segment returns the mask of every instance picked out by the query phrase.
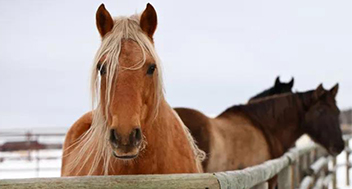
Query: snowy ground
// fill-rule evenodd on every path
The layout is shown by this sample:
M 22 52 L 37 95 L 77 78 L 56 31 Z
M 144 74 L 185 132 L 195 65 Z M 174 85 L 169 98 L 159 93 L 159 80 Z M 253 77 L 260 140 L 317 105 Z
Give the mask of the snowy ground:
M 8 152 L 0 152 L 0 179 L 11 178 L 24 178 L 47 177 L 59 177 L 60 175 L 61 162 L 62 150 L 41 150 L 37 151 L 32 151 L 28 157 L 28 151 L 20 151 L 12 153 Z M 33 128 L 29 130 L 19 129 L 0 129 L 0 144 L 5 142 L 18 141 L 23 141 L 27 139 L 22 136 L 12 136 L 15 135 L 22 135 L 29 132 L 37 134 L 40 133 L 49 134 L 53 134 L 61 133 L 63 134 L 67 132 L 67 128 L 51 128 L 50 130 L 46 128 Z M 37 138 L 33 137 L 32 139 L 37 139 L 41 143 L 47 144 L 51 144 L 55 143 L 62 144 L 64 140 L 64 136 L 49 136 L 43 137 L 44 136 Z M 44 158 L 44 160 L 37 161 L 38 156 L 40 158 Z M 1 158 L 5 158 L 5 160 L 1 162 Z M 29 156 L 32 160 L 30 162 L 28 159 Z M 17 160 L 20 158 L 22 160 Z
M 24 178 L 47 177 L 60 177 L 61 160 L 62 150 L 43 150 L 38 152 L 33 152 L 31 155 L 34 159 L 33 161 L 23 160 L 6 160 L 0 164 L 0 179 L 11 178 Z M 22 152 L 12 153 L 1 153 L 1 156 L 12 157 L 20 157 L 27 158 L 27 151 Z M 36 161 L 35 157 L 52 157 L 57 159 L 44 160 Z

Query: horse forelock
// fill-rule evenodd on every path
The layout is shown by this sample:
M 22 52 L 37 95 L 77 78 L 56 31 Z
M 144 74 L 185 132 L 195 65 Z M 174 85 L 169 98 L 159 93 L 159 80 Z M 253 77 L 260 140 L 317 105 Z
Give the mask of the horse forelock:
M 110 93 L 112 89 L 114 80 L 118 76 L 116 71 L 119 64 L 119 58 L 121 51 L 122 42 L 125 40 L 132 40 L 138 44 L 142 51 L 143 59 L 127 69 L 135 70 L 141 68 L 144 64 L 146 60 L 146 54 L 149 53 L 153 58 L 158 68 L 158 81 L 156 89 L 154 104 L 156 110 L 153 119 L 157 116 L 157 112 L 163 93 L 163 86 L 160 60 L 155 50 L 153 43 L 141 29 L 139 23 L 139 15 L 134 15 L 130 17 L 119 17 L 114 20 L 114 26 L 111 32 L 104 36 L 100 47 L 95 57 L 92 72 L 91 88 L 92 96 L 92 106 L 94 110 L 92 124 L 88 131 L 75 142 L 77 155 L 71 163 L 70 167 L 72 167 L 71 171 L 75 171 L 78 175 L 80 171 L 74 170 L 75 165 L 81 164 L 81 171 L 88 162 L 92 162 L 88 175 L 100 174 L 107 175 L 109 174 L 109 170 L 115 169 L 111 167 L 111 162 L 117 160 L 111 159 L 112 150 L 108 141 L 109 137 L 109 129 L 107 125 L 107 121 L 103 113 L 100 92 L 100 86 L 101 78 L 97 69 L 98 64 L 106 65 L 106 92 L 105 111 L 108 112 L 107 108 L 110 101 Z M 144 140 L 142 147 L 146 145 L 146 140 Z M 100 171 L 101 164 L 103 167 Z
M 149 53 L 153 58 L 158 69 L 157 102 L 158 102 L 163 92 L 163 86 L 160 60 L 157 54 L 153 44 L 149 37 L 141 30 L 139 23 L 139 15 L 134 15 L 130 17 L 117 17 L 114 21 L 114 26 L 111 32 L 106 35 L 103 39 L 100 47 L 95 57 L 95 58 L 92 70 L 92 78 L 91 82 L 92 100 L 93 108 L 100 103 L 99 95 L 100 91 L 100 81 L 101 79 L 99 73 L 96 68 L 100 64 L 106 65 L 107 74 L 106 79 L 107 83 L 106 104 L 109 104 L 110 100 L 110 93 L 114 77 L 117 77 L 116 69 L 119 65 L 119 58 L 121 51 L 122 44 L 124 40 L 132 40 L 137 43 L 141 50 L 143 55 L 143 59 L 139 62 L 132 66 L 124 69 L 128 69 L 133 70 L 140 69 L 144 64 L 146 60 L 146 54 Z

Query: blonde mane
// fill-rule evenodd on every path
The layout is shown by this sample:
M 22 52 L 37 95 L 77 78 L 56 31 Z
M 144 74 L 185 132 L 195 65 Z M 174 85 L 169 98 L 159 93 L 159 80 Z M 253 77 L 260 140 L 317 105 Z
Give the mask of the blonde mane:
M 104 36 L 100 47 L 95 57 L 92 71 L 91 90 L 92 94 L 93 120 L 90 128 L 72 145 L 70 147 L 77 145 L 74 150 L 78 150 L 77 156 L 71 163 L 70 161 L 71 172 L 76 168 L 78 164 L 84 162 L 80 170 L 76 172 L 78 174 L 83 168 L 88 161 L 93 161 L 92 165 L 90 168 L 88 175 L 94 175 L 98 174 L 109 175 L 109 170 L 113 169 L 111 162 L 117 161 L 115 159 L 111 159 L 112 150 L 108 142 L 109 134 L 109 129 L 107 125 L 107 122 L 103 114 L 102 105 L 100 99 L 100 88 L 101 78 L 97 69 L 98 64 L 105 65 L 106 73 L 106 81 L 105 112 L 108 112 L 108 108 L 110 103 L 110 95 L 113 84 L 113 79 L 117 77 L 117 68 L 119 65 L 119 57 L 121 50 L 122 41 L 127 39 L 135 41 L 141 48 L 143 55 L 143 59 L 134 65 L 123 69 L 136 70 L 142 67 L 146 60 L 146 54 L 149 53 L 153 58 L 158 68 L 158 79 L 156 89 L 157 91 L 154 97 L 156 102 L 155 107 L 158 107 L 163 96 L 163 86 L 160 60 L 150 39 L 143 32 L 140 27 L 139 21 L 140 17 L 139 15 L 134 15 L 130 17 L 119 17 L 114 19 L 114 26 L 111 32 Z M 204 152 L 199 150 L 189 132 L 182 122 L 180 121 L 186 133 L 188 139 L 197 158 L 196 161 L 204 158 Z M 153 116 L 156 117 L 158 113 L 157 108 Z M 102 162 L 103 167 L 100 171 L 99 166 Z

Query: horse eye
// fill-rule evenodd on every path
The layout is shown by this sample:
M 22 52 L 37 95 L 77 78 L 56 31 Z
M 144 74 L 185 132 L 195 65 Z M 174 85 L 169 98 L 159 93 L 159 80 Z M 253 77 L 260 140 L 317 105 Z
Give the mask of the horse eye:
M 98 64 L 97 66 L 97 70 L 99 71 L 101 76 L 106 74 L 106 69 L 105 65 Z
M 151 65 L 150 65 L 147 71 L 147 75 L 152 75 L 154 72 L 156 68 L 156 66 L 157 65 L 153 64 Z
M 322 114 L 324 111 L 324 109 L 320 108 L 317 110 L 318 114 Z

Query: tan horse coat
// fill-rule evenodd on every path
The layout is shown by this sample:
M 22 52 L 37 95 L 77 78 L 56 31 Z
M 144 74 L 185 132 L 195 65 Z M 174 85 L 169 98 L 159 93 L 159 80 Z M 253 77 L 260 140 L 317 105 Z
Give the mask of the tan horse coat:
M 175 108 L 175 109 L 191 132 L 201 149 L 208 153 L 205 161 L 203 161 L 203 167 L 206 172 L 216 172 L 220 171 L 241 169 L 262 163 L 272 158 L 266 139 L 261 130 L 253 126 L 252 122 L 242 114 L 234 115 L 225 115 L 214 118 L 210 118 L 195 110 L 183 108 Z M 199 127 L 193 123 L 190 122 L 197 119 L 197 123 L 201 123 L 202 130 L 199 133 Z M 190 119 L 188 115 L 192 115 L 192 120 Z

